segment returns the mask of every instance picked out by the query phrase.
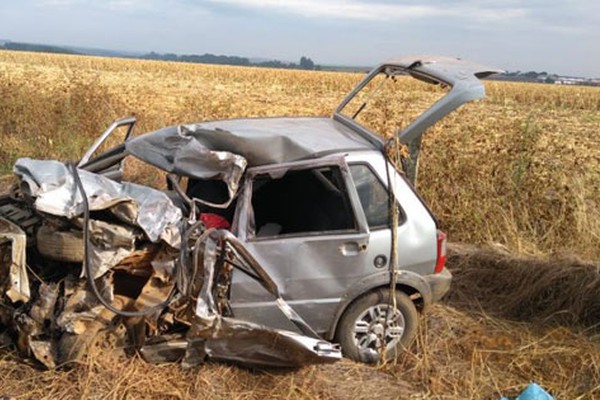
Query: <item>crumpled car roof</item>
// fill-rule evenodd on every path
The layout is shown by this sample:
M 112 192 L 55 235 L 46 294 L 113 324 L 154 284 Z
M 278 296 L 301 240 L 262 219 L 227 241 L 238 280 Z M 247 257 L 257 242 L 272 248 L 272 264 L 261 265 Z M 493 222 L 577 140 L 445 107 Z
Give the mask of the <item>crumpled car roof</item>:
M 288 162 L 325 155 L 329 153 L 338 152 L 375 149 L 375 147 L 357 133 L 331 118 L 295 117 L 297 118 L 255 118 L 220 120 L 194 124 L 168 127 L 133 138 L 126 143 L 127 150 L 136 157 L 166 171 L 171 171 L 179 165 L 178 172 L 184 175 L 201 178 L 208 178 L 195 157 L 205 156 L 204 150 L 228 152 L 245 157 L 248 167 Z M 183 147 L 171 145 L 179 142 L 183 135 L 194 140 L 184 158 L 177 156 Z

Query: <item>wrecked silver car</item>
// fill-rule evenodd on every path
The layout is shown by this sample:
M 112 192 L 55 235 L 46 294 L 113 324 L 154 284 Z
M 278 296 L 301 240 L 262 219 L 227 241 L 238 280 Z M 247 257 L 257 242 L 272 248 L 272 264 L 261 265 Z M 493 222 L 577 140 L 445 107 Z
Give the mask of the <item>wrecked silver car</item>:
M 32 356 L 50 369 L 79 359 L 100 332 L 123 332 L 119 340 L 151 362 L 183 361 L 184 365 L 195 365 L 211 358 L 261 366 L 296 366 L 337 361 L 343 353 L 354 359 L 369 362 L 394 356 L 415 337 L 419 312 L 446 294 L 452 277 L 444 267 L 446 237 L 404 174 L 397 172 L 385 155 L 386 141 L 359 123 L 357 117 L 367 107 L 368 99 L 349 115 L 346 108 L 375 77 L 393 78 L 402 74 L 450 88 L 449 92 L 397 135 L 401 142 L 416 150 L 424 129 L 465 102 L 485 96 L 480 78 L 498 71 L 452 58 L 416 57 L 392 60 L 374 69 L 341 104 L 331 118 L 277 118 L 225 120 L 170 127 L 133 137 L 134 117 L 116 121 L 76 164 L 20 158 L 13 167 L 18 183 L 0 199 L 0 327 L 25 355 Z M 132 157 L 167 173 L 167 191 L 122 181 L 124 161 Z M 125 142 L 98 155 L 100 147 L 117 129 L 125 129 Z

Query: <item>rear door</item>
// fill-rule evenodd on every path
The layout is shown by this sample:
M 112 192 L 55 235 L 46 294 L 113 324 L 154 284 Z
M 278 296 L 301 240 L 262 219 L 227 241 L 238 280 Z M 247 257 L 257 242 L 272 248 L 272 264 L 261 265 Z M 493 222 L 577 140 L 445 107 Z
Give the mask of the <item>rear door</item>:
M 328 329 L 340 299 L 350 287 L 368 273 L 367 251 L 369 246 L 369 233 L 364 215 L 346 163 L 342 157 L 324 160 L 293 163 L 271 167 L 259 167 L 248 170 L 244 188 L 238 203 L 235 227 L 237 235 L 275 281 L 283 297 L 317 332 L 322 333 Z M 237 269 L 233 276 L 231 302 L 235 316 L 282 329 L 295 329 L 276 306 L 271 296 L 251 278 Z

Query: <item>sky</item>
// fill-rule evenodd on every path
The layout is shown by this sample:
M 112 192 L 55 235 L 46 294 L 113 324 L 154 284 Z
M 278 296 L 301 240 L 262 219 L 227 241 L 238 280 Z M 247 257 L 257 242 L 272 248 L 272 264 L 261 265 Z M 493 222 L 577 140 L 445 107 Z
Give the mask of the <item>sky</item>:
M 544 71 L 566 75 L 600 77 L 600 0 L 495 0 L 239 0 L 0 0 L 0 39 L 15 41 L 132 51 L 186 54 L 202 54 L 207 53 L 267 58 L 298 62 L 301 56 L 309 56 L 316 64 L 331 65 L 371 66 L 398 55 L 421 54 L 435 54 L 455 56 L 511 71 Z

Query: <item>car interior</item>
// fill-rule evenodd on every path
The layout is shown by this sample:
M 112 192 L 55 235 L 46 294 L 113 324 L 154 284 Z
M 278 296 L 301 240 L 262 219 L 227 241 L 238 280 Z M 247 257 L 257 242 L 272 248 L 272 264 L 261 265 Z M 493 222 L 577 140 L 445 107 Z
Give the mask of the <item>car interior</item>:
M 356 223 L 345 185 L 338 167 L 321 167 L 315 169 L 295 170 L 289 171 L 281 177 L 275 179 L 266 174 L 257 176 L 253 182 L 252 204 L 254 213 L 257 238 L 283 235 L 312 234 L 325 232 L 351 230 L 356 229 Z

